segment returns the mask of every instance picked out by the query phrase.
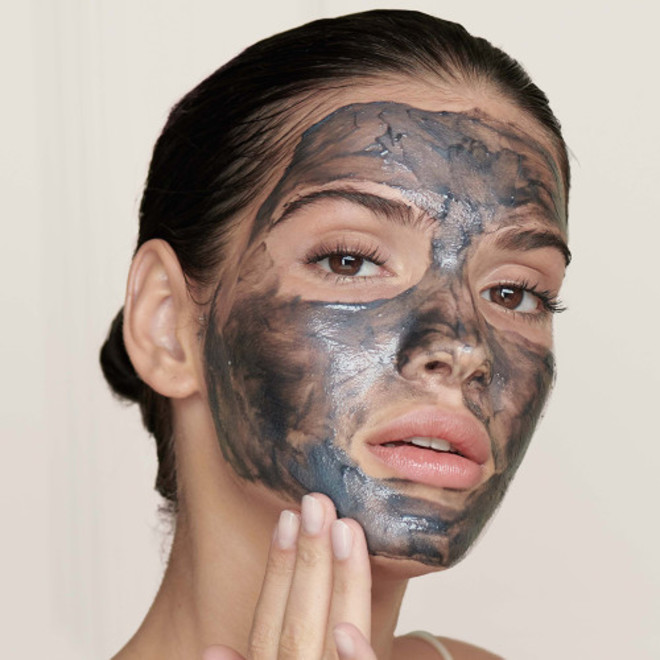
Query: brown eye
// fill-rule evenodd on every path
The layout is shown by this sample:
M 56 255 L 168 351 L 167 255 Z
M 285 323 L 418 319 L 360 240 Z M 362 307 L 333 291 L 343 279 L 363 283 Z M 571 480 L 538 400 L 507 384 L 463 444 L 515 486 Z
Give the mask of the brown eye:
M 356 278 L 366 278 L 378 276 L 382 274 L 381 264 L 376 262 L 376 257 L 372 258 L 365 256 L 345 251 L 338 251 L 313 261 L 323 270 L 330 274 L 341 277 Z
M 355 276 L 361 269 L 365 261 L 362 257 L 346 254 L 335 254 L 328 257 L 328 267 L 334 274 L 345 276 Z
M 539 299 L 531 292 L 521 287 L 510 285 L 498 285 L 485 290 L 482 294 L 482 297 L 491 302 L 509 310 L 527 313 L 536 311 L 539 307 Z

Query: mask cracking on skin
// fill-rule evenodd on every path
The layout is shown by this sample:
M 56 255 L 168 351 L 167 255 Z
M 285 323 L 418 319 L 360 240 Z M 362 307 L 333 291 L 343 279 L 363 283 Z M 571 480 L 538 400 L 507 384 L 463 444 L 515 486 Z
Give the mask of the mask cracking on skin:
M 424 111 L 400 104 L 385 102 L 344 106 L 305 131 L 285 173 L 257 213 L 235 293 L 235 301 L 223 327 L 210 323 L 204 346 L 209 402 L 223 454 L 239 475 L 295 499 L 309 491 L 323 492 L 332 498 L 340 515 L 354 518 L 364 527 L 372 554 L 410 559 L 436 566 L 449 566 L 462 557 L 497 507 L 527 447 L 553 380 L 554 360 L 550 350 L 515 333 L 500 331 L 487 323 L 479 311 L 466 278 L 470 255 L 483 234 L 510 223 L 509 212 L 529 205 L 563 228 L 562 201 L 554 164 L 535 142 L 508 129 L 466 114 Z M 394 297 L 362 303 L 344 303 L 338 286 L 336 301 L 324 302 L 282 295 L 263 243 L 279 213 L 301 188 L 324 186 L 335 181 L 384 184 L 433 218 L 435 230 L 429 245 L 430 264 L 419 282 Z M 413 406 L 430 401 L 424 384 L 401 376 L 412 352 L 432 348 L 450 353 L 482 351 L 493 377 L 487 382 L 464 381 L 460 386 L 463 404 L 489 431 L 495 467 L 492 477 L 471 491 L 446 493 L 433 501 L 414 495 L 405 480 L 370 476 L 352 457 L 353 439 L 377 410 L 402 401 Z

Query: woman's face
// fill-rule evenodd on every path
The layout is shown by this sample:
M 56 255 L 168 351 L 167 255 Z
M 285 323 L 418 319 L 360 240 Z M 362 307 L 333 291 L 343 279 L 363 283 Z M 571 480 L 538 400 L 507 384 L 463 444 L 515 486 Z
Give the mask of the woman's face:
M 236 283 L 219 286 L 204 347 L 209 402 L 223 454 L 238 475 L 290 499 L 314 490 L 331 496 L 340 515 L 354 518 L 364 527 L 372 554 L 448 567 L 462 557 L 498 504 L 525 451 L 553 381 L 552 317 L 565 266 L 565 203 L 559 170 L 549 149 L 501 116 L 497 121 L 478 111 L 431 111 L 387 101 L 344 105 L 310 127 L 302 136 L 284 174 L 255 213 L 248 245 L 240 258 Z

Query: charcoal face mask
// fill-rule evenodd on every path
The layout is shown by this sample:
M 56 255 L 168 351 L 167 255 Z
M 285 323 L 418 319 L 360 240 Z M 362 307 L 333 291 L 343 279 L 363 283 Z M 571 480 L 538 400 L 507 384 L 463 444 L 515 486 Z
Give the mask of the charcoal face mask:
M 324 492 L 334 501 L 339 515 L 356 519 L 364 527 L 372 555 L 411 559 L 435 566 L 449 566 L 462 557 L 498 505 L 525 452 L 554 378 L 554 361 L 550 349 L 512 330 L 501 330 L 486 321 L 468 281 L 469 260 L 485 235 L 507 227 L 517 227 L 528 212 L 556 233 L 566 231 L 561 179 L 551 155 L 525 134 L 475 114 L 425 111 L 392 102 L 345 105 L 305 131 L 285 172 L 256 215 L 249 244 L 241 263 L 230 310 L 219 320 L 217 291 L 204 348 L 209 400 L 222 453 L 238 475 L 294 499 L 309 491 Z M 282 293 L 265 240 L 299 190 L 330 189 L 335 185 L 359 188 L 362 183 L 381 185 L 429 218 L 433 225 L 425 272 L 415 284 L 392 297 L 356 303 L 337 300 L 310 300 Z M 371 414 L 396 402 L 428 405 L 432 400 L 422 383 L 403 377 L 402 370 L 412 352 L 432 341 L 448 352 L 481 350 L 489 374 L 458 384 L 464 409 L 482 423 L 489 434 L 494 467 L 491 477 L 473 489 L 438 493 L 436 497 L 421 497 L 404 479 L 373 477 L 352 456 L 354 435 L 362 433 Z

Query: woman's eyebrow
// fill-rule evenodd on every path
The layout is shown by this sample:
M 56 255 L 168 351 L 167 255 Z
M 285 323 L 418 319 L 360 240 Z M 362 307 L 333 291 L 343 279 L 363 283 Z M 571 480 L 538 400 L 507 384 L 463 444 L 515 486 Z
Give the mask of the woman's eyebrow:
M 499 248 L 515 250 L 530 250 L 548 247 L 552 247 L 557 249 L 561 252 L 567 267 L 572 259 L 571 253 L 566 243 L 561 236 L 553 232 L 533 229 L 522 230 L 514 229 L 501 234 L 496 238 L 495 243 Z
M 292 215 L 303 207 L 324 199 L 340 199 L 363 207 L 391 222 L 405 226 L 417 226 L 429 220 L 428 216 L 421 210 L 402 201 L 385 198 L 374 194 L 348 189 L 333 189 L 317 191 L 303 196 L 287 204 L 279 218 L 275 220 L 274 225 L 284 222 Z

